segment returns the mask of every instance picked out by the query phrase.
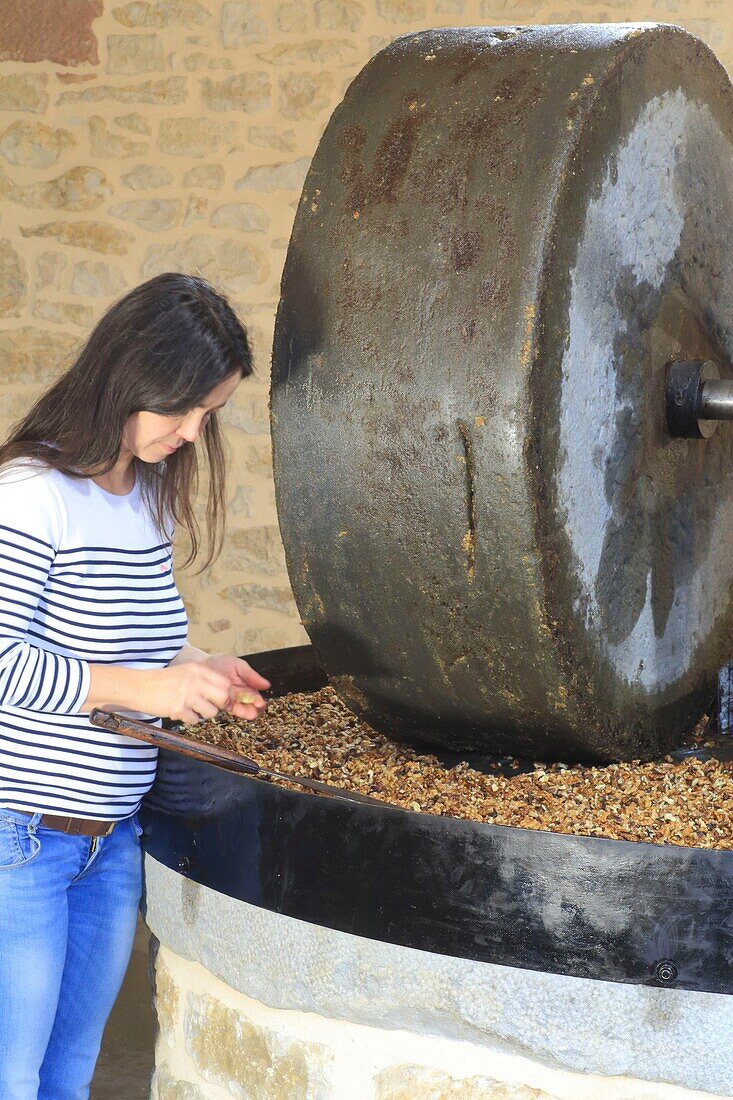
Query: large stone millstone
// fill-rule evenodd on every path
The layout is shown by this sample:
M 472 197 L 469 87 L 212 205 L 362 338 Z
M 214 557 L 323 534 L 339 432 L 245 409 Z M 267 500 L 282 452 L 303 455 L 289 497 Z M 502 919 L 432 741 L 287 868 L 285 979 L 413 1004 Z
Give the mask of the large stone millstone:
M 292 586 L 306 628 L 337 692 L 371 726 L 400 738 L 552 759 L 603 760 L 653 756 L 677 742 L 710 701 L 717 669 L 733 653 L 733 430 L 725 425 L 709 440 L 672 439 L 664 429 L 664 365 L 674 357 L 712 359 L 730 377 L 733 340 L 733 90 L 723 69 L 705 44 L 675 27 L 644 24 L 429 31 L 401 38 L 369 61 L 331 118 L 306 179 L 286 261 L 274 348 L 272 414 L 277 504 Z

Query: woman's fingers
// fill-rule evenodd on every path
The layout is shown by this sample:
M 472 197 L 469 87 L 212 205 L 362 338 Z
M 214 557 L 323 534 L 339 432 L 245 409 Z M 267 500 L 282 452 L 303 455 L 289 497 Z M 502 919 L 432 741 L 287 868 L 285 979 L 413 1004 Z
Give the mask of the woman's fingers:
M 231 691 L 231 683 L 229 679 L 223 675 L 207 668 L 204 671 L 205 695 L 207 699 L 216 705 L 216 711 L 223 709 L 228 705 Z
M 244 704 L 235 702 L 226 709 L 235 717 L 251 720 L 258 718 L 263 708 L 259 708 L 252 704 Z
M 266 702 L 258 692 L 255 692 L 250 689 L 245 690 L 234 688 L 232 691 L 232 703 L 237 703 L 245 706 L 250 705 L 260 710 L 265 708 Z
M 223 708 L 223 704 L 214 703 L 209 699 L 202 696 L 200 700 L 194 703 L 194 709 L 198 712 L 202 719 L 214 718 L 219 712 Z
M 237 671 L 247 685 L 254 689 L 265 690 L 271 687 L 271 683 L 254 670 L 247 662 L 240 658 L 237 663 Z

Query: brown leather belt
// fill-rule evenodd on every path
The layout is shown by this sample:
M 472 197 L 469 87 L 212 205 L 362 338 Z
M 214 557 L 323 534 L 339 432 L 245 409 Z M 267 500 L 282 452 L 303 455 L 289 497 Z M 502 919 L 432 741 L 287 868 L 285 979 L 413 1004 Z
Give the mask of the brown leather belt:
M 39 823 L 43 826 L 71 835 L 77 835 L 93 837 L 104 837 L 110 835 L 116 823 L 107 821 L 91 820 L 47 814 L 43 814 Z M 32 817 L 32 812 L 26 815 Z

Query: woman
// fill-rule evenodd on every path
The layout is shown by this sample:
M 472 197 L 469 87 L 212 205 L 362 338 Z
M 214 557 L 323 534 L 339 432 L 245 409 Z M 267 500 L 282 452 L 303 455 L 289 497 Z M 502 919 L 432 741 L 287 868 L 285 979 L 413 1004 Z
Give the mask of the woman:
M 163 273 L 131 291 L 102 317 L 72 367 L 43 395 L 0 448 L 0 1097 L 4 1100 L 78 1100 L 87 1096 L 102 1033 L 129 959 L 141 890 L 142 865 L 136 810 L 154 778 L 156 749 L 89 724 L 91 708 L 123 709 L 149 720 L 166 717 L 192 723 L 226 709 L 240 718 L 255 719 L 265 705 L 259 691 L 271 686 L 244 661 L 230 655 L 209 656 L 187 642 L 187 617 L 172 575 L 171 542 L 176 523 L 189 534 L 191 562 L 200 547 L 192 500 L 198 481 L 195 443 L 200 436 L 209 462 L 207 565 L 220 550 L 223 532 L 224 462 L 217 413 L 253 369 L 247 335 L 228 303 L 202 279 Z

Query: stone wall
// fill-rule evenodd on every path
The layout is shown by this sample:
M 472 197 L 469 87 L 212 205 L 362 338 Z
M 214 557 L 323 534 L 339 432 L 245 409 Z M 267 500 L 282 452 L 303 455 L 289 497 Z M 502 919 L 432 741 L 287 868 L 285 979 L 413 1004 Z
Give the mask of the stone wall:
M 279 0 L 3 0 L 0 33 L 0 430 L 3 434 L 70 358 L 98 317 L 122 292 L 155 273 L 174 269 L 200 273 L 225 291 L 248 323 L 254 340 L 258 376 L 244 384 L 225 415 L 231 458 L 228 541 L 220 561 L 203 575 L 179 578 L 192 619 L 191 639 L 206 649 L 244 652 L 307 642 L 290 592 L 274 506 L 267 410 L 269 359 L 282 264 L 302 182 L 319 136 L 349 82 L 373 53 L 399 34 L 432 26 L 551 22 L 644 20 L 676 22 L 704 38 L 730 68 L 733 64 L 733 7 L 725 0 Z

